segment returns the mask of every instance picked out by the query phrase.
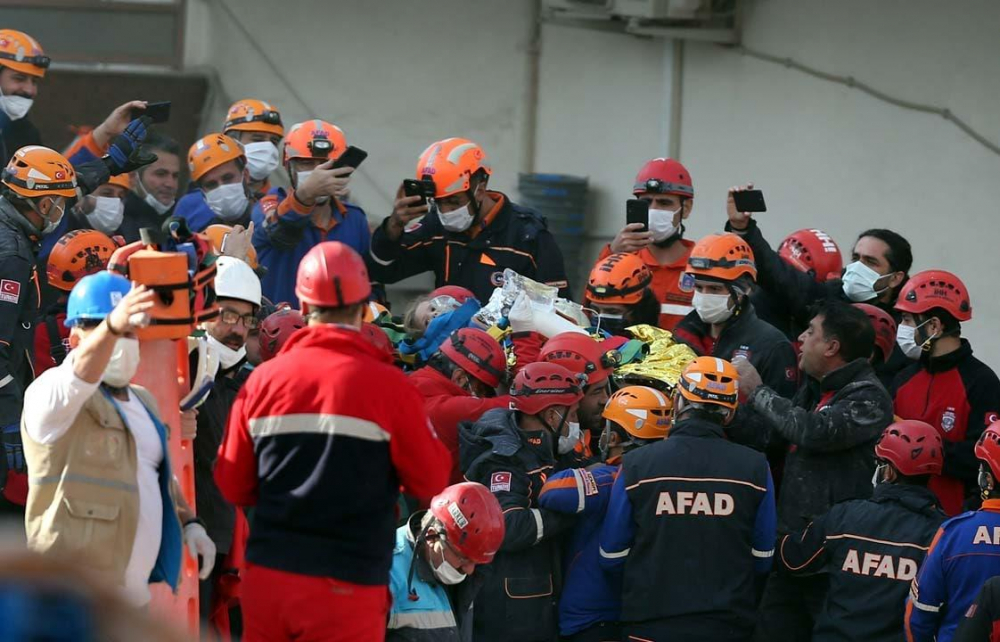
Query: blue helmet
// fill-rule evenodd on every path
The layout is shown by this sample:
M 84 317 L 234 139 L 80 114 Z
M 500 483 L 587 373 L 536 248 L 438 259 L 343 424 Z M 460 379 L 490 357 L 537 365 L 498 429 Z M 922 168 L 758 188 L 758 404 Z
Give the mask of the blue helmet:
M 114 308 L 123 297 L 132 288 L 129 280 L 117 274 L 107 271 L 103 271 L 83 277 L 73 288 L 68 297 L 67 314 L 65 321 L 65 326 L 70 328 L 85 320 L 103 320 Z

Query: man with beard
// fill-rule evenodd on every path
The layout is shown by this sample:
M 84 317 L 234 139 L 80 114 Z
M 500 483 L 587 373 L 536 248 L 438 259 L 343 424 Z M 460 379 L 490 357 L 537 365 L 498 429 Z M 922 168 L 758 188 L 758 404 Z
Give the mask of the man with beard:
M 652 275 L 651 288 L 660 304 L 659 327 L 671 330 L 692 310 L 691 303 L 694 290 L 693 281 L 685 276 L 688 258 L 694 243 L 682 238 L 684 230 L 683 221 L 689 217 L 693 204 L 694 193 L 690 174 L 680 162 L 667 158 L 657 158 L 649 161 L 641 168 L 634 182 L 633 191 L 636 198 L 650 202 L 648 231 L 643 231 L 640 223 L 626 224 L 601 254 L 599 261 L 614 253 L 635 253 L 647 267 Z

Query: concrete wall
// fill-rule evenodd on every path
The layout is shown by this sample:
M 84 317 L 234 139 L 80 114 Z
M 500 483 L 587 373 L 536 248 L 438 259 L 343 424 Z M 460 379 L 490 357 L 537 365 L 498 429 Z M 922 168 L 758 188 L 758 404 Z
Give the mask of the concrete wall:
M 801 226 L 823 226 L 848 253 L 858 231 L 876 225 L 897 229 L 913 242 L 917 270 L 938 266 L 958 272 L 971 288 L 976 317 L 967 330 L 982 357 L 1000 366 L 1000 341 L 987 320 L 1000 316 L 1000 300 L 992 296 L 992 278 L 1000 268 L 992 236 L 1000 159 L 940 117 L 902 110 L 859 92 L 708 44 L 685 44 L 680 158 L 693 174 L 697 196 L 688 236 L 696 237 L 719 229 L 724 221 L 725 189 L 751 179 L 765 190 L 771 212 L 761 216 L 763 229 L 774 242 Z M 355 197 L 375 221 L 388 213 L 390 195 L 429 141 L 460 134 L 483 143 L 494 162 L 494 186 L 513 193 L 526 153 L 525 115 L 532 12 L 531 0 L 446 0 L 420 4 L 398 0 L 370 3 L 299 1 L 279 5 L 261 0 L 189 0 L 188 63 L 216 68 L 222 85 L 215 111 L 218 121 L 228 101 L 250 95 L 277 103 L 289 123 L 316 115 L 332 120 L 372 156 L 353 187 Z M 742 40 L 748 46 L 862 80 L 901 98 L 948 107 L 992 140 L 1000 143 L 999 10 L 993 0 L 942 3 L 934 0 L 840 0 L 748 0 Z M 534 170 L 589 176 L 593 190 L 588 217 L 591 253 L 619 227 L 635 170 L 647 159 L 668 152 L 672 53 L 670 42 L 546 24 L 541 32 Z M 307 105 L 300 104 L 227 15 L 222 5 L 233 8 Z

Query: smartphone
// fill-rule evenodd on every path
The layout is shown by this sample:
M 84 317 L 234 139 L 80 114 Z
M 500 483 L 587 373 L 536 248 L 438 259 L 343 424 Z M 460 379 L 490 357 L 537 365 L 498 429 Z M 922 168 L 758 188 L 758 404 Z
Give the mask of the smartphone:
M 153 123 L 164 123 L 169 120 L 171 105 L 171 101 L 165 101 L 161 102 L 148 102 L 145 110 L 139 109 L 133 109 L 131 116 L 134 119 L 144 115 L 150 117 Z
M 350 145 L 334 163 L 331 168 L 332 169 L 347 167 L 357 168 L 368 156 L 367 152 L 359 148 Z
M 745 190 L 733 192 L 734 204 L 738 212 L 767 212 L 763 195 L 761 190 Z
M 427 205 L 428 194 L 427 193 L 423 181 L 412 179 L 404 179 L 403 184 L 404 193 L 406 197 L 420 196 L 421 200 L 418 205 Z
M 644 232 L 648 231 L 649 225 L 649 201 L 641 199 L 628 199 L 626 205 L 626 220 L 627 224 L 640 223 L 644 226 L 640 231 Z

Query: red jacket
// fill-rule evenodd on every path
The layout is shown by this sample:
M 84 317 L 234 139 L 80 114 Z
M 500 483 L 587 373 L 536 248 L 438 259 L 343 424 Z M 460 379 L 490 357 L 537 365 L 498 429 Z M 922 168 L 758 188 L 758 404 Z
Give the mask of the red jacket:
M 422 398 L 401 371 L 392 366 L 390 357 L 369 343 L 353 328 L 331 325 L 305 327 L 294 334 L 277 357 L 256 367 L 235 400 L 213 473 L 222 495 L 235 505 L 256 505 L 247 552 L 248 562 L 291 573 L 334 578 L 363 585 L 387 585 L 395 534 L 395 511 L 400 485 L 416 498 L 430 498 L 445 488 L 450 468 L 449 454 L 426 417 Z
M 425 410 L 441 441 L 447 448 L 452 458 L 450 484 L 460 483 L 465 480 L 459 464 L 458 424 L 463 421 L 476 422 L 486 410 L 497 408 L 509 408 L 510 397 L 506 395 L 492 398 L 480 398 L 474 397 L 433 368 L 426 366 L 410 374 L 410 380 L 424 398 Z
M 33 365 L 35 379 L 46 370 L 57 366 L 61 364 L 69 350 L 68 340 L 69 336 L 69 329 L 65 327 L 64 323 L 66 316 L 65 307 L 57 313 L 39 317 L 35 325 L 34 350 L 34 358 Z M 53 339 L 58 337 L 56 350 L 53 350 Z

